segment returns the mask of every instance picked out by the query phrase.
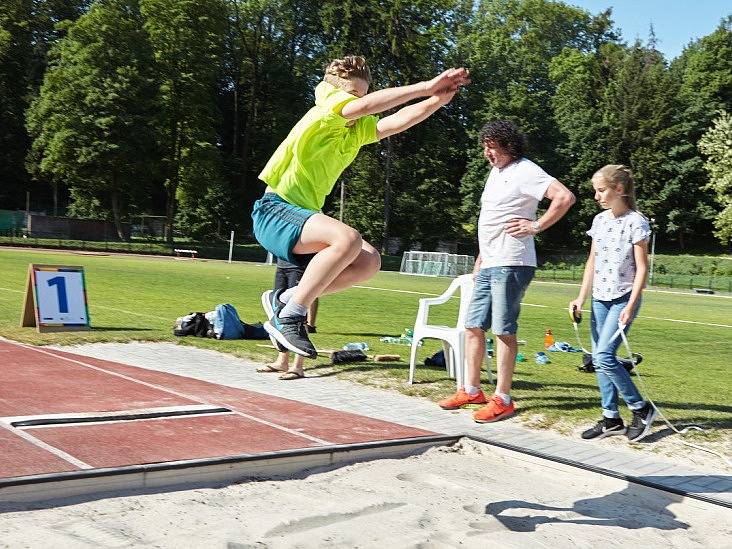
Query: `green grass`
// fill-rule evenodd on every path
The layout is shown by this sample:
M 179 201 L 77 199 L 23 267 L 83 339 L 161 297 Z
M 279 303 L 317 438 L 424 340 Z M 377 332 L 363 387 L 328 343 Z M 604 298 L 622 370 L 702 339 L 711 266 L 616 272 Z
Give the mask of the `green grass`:
M 33 344 L 77 344 L 90 342 L 167 341 L 263 360 L 273 359 L 273 352 L 258 346 L 268 341 L 221 341 L 193 338 L 175 338 L 172 334 L 173 319 L 191 311 L 209 311 L 219 302 L 234 303 L 245 322 L 264 321 L 259 299 L 262 291 L 270 287 L 275 269 L 250 263 L 229 263 L 218 261 L 176 261 L 168 257 L 102 256 L 66 252 L 2 249 L 0 255 L 0 336 Z M 640 316 L 629 335 L 632 347 L 646 357 L 641 367 L 650 395 L 672 421 L 694 422 L 718 429 L 732 427 L 732 300 L 714 296 L 686 295 L 680 292 L 646 292 Z M 318 348 L 340 348 L 347 342 L 366 341 L 375 354 L 401 354 L 401 363 L 357 363 L 333 367 L 322 360 L 307 363 L 308 376 L 336 376 L 433 399 L 454 391 L 454 381 L 446 376 L 444 369 L 418 367 L 416 385 L 407 385 L 409 347 L 380 343 L 381 335 L 398 335 L 413 324 L 420 294 L 440 294 L 448 286 L 449 279 L 408 276 L 384 271 L 363 285 L 381 289 L 354 288 L 322 299 L 314 339 Z M 532 357 L 541 347 L 545 330 L 550 327 L 558 340 L 577 344 L 566 313 L 566 305 L 576 294 L 577 286 L 534 281 L 527 292 L 521 316 L 519 338 L 528 341 L 520 350 L 530 360 L 517 365 L 513 393 L 522 410 L 521 417 L 536 427 L 563 429 L 595 419 L 599 414 L 598 392 L 594 376 L 576 371 L 581 359 L 579 354 L 551 353 L 551 365 L 537 366 Z M 84 265 L 86 275 L 92 331 L 40 334 L 35 329 L 18 327 L 28 263 Z M 456 299 L 433 310 L 432 323 L 449 323 L 457 313 Z M 418 354 L 420 361 L 440 348 L 437 342 L 427 341 Z M 581 326 L 585 345 L 589 345 L 587 320 Z M 664 319 L 684 320 L 691 323 L 672 322 Z

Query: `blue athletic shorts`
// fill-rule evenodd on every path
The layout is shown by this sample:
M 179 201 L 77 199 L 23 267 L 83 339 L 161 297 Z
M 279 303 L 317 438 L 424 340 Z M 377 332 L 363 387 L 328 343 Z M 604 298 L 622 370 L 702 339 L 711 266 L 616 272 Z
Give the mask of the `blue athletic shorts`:
M 509 335 L 516 334 L 518 326 L 517 320 L 520 312 L 520 303 L 530 282 L 534 275 L 535 268 L 528 266 L 509 266 L 507 267 L 492 267 L 481 269 L 476 276 L 474 289 L 466 320 L 466 328 L 480 328 L 484 331 L 490 330 L 496 335 Z
M 293 254 L 292 250 L 300 238 L 304 224 L 311 216 L 318 212 L 300 207 L 289 203 L 275 193 L 268 192 L 255 202 L 252 214 L 254 235 L 260 244 L 269 252 L 275 256 L 295 265 L 302 265 L 303 256 L 299 254 Z

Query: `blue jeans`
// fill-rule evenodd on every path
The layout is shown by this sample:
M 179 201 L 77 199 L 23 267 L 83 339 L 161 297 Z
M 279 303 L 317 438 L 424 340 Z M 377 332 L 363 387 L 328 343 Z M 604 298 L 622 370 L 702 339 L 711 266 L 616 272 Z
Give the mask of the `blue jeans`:
M 610 301 L 592 300 L 591 329 L 593 364 L 595 368 L 601 396 L 601 403 L 603 415 L 608 418 L 616 418 L 620 417 L 618 409 L 618 393 L 631 410 L 638 410 L 644 406 L 645 402 L 631 379 L 630 375 L 616 357 L 616 351 L 623 340 L 619 334 L 614 340 L 610 340 L 611 336 L 618 330 L 618 319 L 621 311 L 626 307 L 631 291 L 623 296 Z M 640 307 L 640 299 L 633 313 L 631 320 L 625 328 L 626 334 Z
M 475 278 L 475 284 L 466 319 L 466 328 L 480 328 L 485 332 L 490 326 L 494 335 L 509 335 L 516 334 L 518 326 L 517 320 L 520 312 L 520 303 L 530 282 L 534 275 L 535 268 L 530 266 L 508 266 L 506 267 L 492 267 L 480 269 Z

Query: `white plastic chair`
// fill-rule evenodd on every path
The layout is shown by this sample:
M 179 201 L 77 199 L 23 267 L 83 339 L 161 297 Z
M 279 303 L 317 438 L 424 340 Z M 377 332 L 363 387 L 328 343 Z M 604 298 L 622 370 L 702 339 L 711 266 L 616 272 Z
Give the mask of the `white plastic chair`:
M 409 384 L 413 384 L 416 364 L 416 353 L 420 339 L 433 338 L 442 340 L 448 374 L 456 378 L 457 388 L 463 387 L 466 364 L 465 355 L 465 324 L 474 286 L 473 274 L 466 274 L 455 278 L 447 289 L 442 295 L 432 298 L 423 298 L 419 300 L 419 307 L 414 327 L 410 358 Z M 454 327 L 427 324 L 430 306 L 442 304 L 448 301 L 459 288 L 460 290 L 460 303 L 457 321 Z M 489 382 L 494 382 L 489 362 L 488 369 Z

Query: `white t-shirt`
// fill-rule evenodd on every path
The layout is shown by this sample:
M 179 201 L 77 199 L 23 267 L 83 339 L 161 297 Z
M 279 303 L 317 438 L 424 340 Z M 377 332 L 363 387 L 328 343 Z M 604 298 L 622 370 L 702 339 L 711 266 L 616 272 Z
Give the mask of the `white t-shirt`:
M 478 222 L 478 239 L 481 258 L 481 268 L 505 266 L 536 266 L 536 256 L 533 236 L 517 238 L 506 234 L 504 227 L 506 222 L 512 219 L 521 218 L 534 220 L 539 203 L 544 196 L 549 186 L 555 179 L 533 162 L 524 157 L 501 168 L 493 167 L 487 180 L 481 199 L 481 210 Z
M 649 238 L 651 231 L 647 219 L 641 214 L 634 210 L 629 210 L 625 213 L 617 217 L 613 217 L 611 210 L 605 210 L 594 217 L 592 225 L 587 234 L 592 237 L 595 248 L 595 268 L 592 293 L 594 300 L 609 301 L 624 295 L 632 289 L 636 271 L 636 266 L 633 245 Z

